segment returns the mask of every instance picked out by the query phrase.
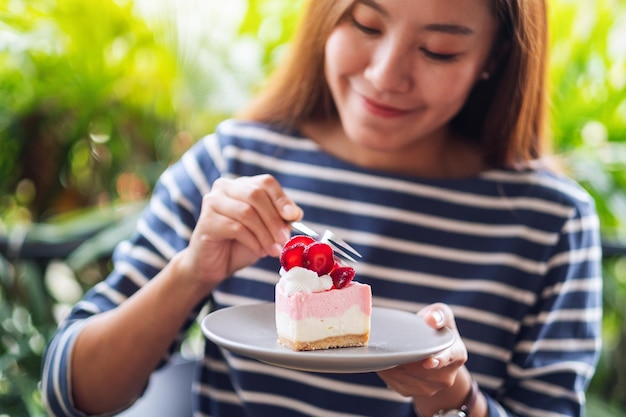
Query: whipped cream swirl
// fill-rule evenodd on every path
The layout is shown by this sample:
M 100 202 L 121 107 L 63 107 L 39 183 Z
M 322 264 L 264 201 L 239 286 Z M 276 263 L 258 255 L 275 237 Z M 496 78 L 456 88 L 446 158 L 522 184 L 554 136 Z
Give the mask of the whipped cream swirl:
M 293 267 L 289 271 L 285 271 L 282 267 L 279 273 L 281 277 L 277 285 L 282 288 L 285 294 L 290 295 L 297 293 L 313 293 L 326 291 L 332 288 L 333 284 L 332 278 L 328 275 L 318 276 L 316 272 L 302 267 Z

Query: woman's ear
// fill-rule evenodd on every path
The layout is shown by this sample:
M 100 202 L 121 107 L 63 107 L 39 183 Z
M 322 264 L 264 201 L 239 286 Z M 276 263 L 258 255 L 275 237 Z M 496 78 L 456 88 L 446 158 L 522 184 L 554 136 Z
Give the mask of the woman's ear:
M 510 48 L 510 41 L 506 40 L 497 40 L 495 41 L 490 54 L 488 58 L 485 63 L 483 70 L 480 75 L 481 80 L 487 80 L 497 71 L 504 61 L 507 55 Z

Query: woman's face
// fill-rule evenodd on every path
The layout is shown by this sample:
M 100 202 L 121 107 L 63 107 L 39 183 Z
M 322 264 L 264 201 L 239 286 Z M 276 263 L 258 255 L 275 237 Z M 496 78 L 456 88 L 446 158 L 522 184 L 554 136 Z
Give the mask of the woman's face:
M 373 150 L 400 150 L 428 137 L 438 137 L 452 117 L 461 109 L 473 86 L 481 80 L 481 74 L 488 68 L 490 53 L 497 31 L 497 22 L 490 10 L 487 0 L 359 0 L 331 34 L 326 44 L 325 74 L 345 132 L 350 141 Z

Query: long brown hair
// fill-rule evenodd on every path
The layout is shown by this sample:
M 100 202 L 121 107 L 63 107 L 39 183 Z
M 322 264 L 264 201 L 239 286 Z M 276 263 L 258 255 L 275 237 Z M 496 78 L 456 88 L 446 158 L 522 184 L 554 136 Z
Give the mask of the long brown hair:
M 545 0 L 492 0 L 493 10 L 499 22 L 500 32 L 493 49 L 497 64 L 488 80 L 477 83 L 464 106 L 450 124 L 464 136 L 478 143 L 482 149 L 485 163 L 495 167 L 512 167 L 539 157 L 546 151 L 548 130 L 547 52 L 548 42 L 547 12 Z M 238 114 L 239 118 L 269 123 L 285 128 L 295 128 L 305 122 L 337 119 L 338 115 L 324 75 L 324 54 L 326 41 L 335 27 L 354 4 L 355 0 L 307 0 L 299 26 L 283 63 L 275 72 L 259 95 Z

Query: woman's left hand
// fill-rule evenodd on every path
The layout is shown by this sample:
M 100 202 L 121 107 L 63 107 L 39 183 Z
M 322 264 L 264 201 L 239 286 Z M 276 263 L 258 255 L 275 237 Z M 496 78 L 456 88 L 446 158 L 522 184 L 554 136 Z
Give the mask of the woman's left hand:
M 453 312 L 447 304 L 437 303 L 424 308 L 418 313 L 426 322 L 430 326 L 436 329 L 448 328 L 455 333 L 455 342 L 447 349 L 421 361 L 404 364 L 387 370 L 379 371 L 378 374 L 387 385 L 391 389 L 406 397 L 432 397 L 441 391 L 453 386 L 460 370 L 467 360 L 468 356 L 467 350 L 458 332 Z

